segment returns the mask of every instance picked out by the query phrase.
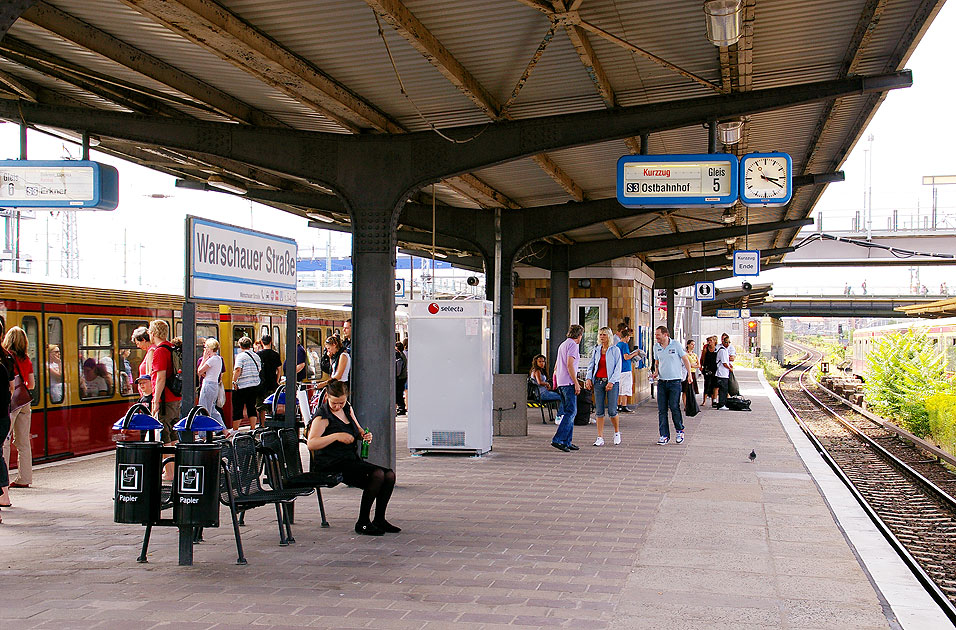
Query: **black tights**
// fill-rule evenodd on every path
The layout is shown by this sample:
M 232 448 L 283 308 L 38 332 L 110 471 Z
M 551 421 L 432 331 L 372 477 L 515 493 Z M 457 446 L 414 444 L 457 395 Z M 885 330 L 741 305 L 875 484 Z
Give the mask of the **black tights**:
M 364 489 L 360 506 L 359 521 L 369 521 L 372 503 L 375 502 L 375 521 L 384 520 L 388 503 L 395 485 L 396 479 L 395 473 L 390 469 L 377 468 L 369 474 L 367 484 Z

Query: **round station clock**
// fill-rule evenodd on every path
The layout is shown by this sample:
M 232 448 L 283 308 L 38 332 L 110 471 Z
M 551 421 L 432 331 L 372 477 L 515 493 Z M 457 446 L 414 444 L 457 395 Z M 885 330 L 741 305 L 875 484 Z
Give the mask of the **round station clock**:
M 750 153 L 740 158 L 740 200 L 744 205 L 753 206 L 785 205 L 792 199 L 792 160 L 788 154 L 779 152 L 771 153 Z

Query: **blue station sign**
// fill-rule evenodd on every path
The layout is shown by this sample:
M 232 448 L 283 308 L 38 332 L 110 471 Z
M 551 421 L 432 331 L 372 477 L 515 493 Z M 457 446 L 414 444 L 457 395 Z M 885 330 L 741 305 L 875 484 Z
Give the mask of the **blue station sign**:
M 711 207 L 729 207 L 738 201 L 738 158 L 731 154 L 709 154 L 629 155 L 621 157 L 617 164 L 617 199 L 623 206 L 639 208 L 704 206 Z
M 64 160 L 56 161 L 34 160 L 0 160 L 0 207 L 15 208 L 64 208 L 95 210 L 114 210 L 118 205 L 118 172 L 114 167 L 88 160 Z

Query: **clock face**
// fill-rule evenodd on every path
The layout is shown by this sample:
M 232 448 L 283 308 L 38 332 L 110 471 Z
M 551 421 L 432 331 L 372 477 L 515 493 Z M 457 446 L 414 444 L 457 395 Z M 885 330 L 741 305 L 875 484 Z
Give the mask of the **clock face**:
M 746 158 L 743 167 L 743 196 L 751 200 L 765 200 L 769 201 L 782 200 L 790 196 L 790 181 L 787 161 L 784 157 L 774 156 L 758 156 Z

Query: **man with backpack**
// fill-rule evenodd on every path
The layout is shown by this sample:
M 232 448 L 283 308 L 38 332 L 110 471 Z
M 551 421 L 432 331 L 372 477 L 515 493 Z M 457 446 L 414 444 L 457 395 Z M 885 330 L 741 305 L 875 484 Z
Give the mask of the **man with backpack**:
M 176 435 L 173 426 L 181 418 L 182 372 L 181 368 L 182 356 L 169 340 L 169 325 L 163 320 L 158 319 L 150 322 L 148 330 L 151 344 L 155 345 L 150 368 L 150 379 L 152 384 L 153 398 L 151 405 L 151 414 L 163 424 L 161 441 L 167 446 L 176 443 Z M 164 479 L 168 480 L 172 478 L 172 466 L 170 462 L 164 472 Z

